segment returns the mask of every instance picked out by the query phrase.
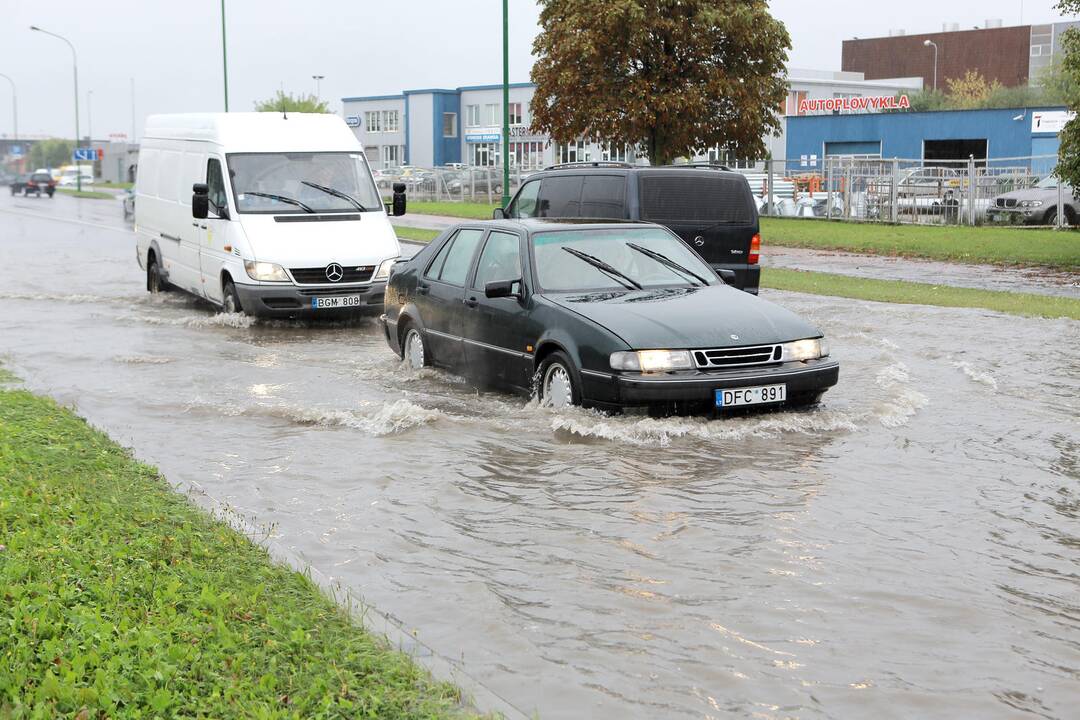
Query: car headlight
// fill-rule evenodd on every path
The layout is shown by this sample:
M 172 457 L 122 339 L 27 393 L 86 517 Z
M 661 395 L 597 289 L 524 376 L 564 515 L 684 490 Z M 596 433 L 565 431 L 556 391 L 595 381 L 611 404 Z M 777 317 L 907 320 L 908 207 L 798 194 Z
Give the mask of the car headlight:
M 812 360 L 827 357 L 830 353 L 829 345 L 825 337 L 813 339 L 807 339 L 781 344 L 782 352 L 781 361 L 786 362 Z
M 689 369 L 693 368 L 693 363 L 690 352 L 685 350 L 649 350 L 617 352 L 610 355 L 610 365 L 612 369 L 646 372 L 661 372 L 674 370 Z
M 1030 208 L 1035 208 L 1043 206 L 1043 201 L 1039 201 L 1022 201 L 1020 204 L 1021 207 Z
M 288 282 L 289 278 L 285 271 L 280 265 L 266 262 L 248 261 L 244 261 L 245 270 L 250 278 L 257 281 L 272 282 Z
M 391 267 L 397 262 L 398 258 L 394 257 L 386 260 L 381 263 L 373 277 L 373 280 L 377 281 L 381 280 L 385 280 L 389 278 Z

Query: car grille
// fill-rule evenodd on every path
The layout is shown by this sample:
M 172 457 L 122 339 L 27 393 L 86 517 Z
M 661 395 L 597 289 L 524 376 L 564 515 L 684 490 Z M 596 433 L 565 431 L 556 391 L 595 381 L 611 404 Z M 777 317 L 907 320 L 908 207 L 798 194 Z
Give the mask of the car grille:
M 767 345 L 747 347 L 694 350 L 693 354 L 697 367 L 703 369 L 736 367 L 767 364 L 780 361 L 782 351 L 780 345 Z
M 291 268 L 290 272 L 297 284 L 337 284 L 369 282 L 376 268 L 372 265 L 367 266 L 342 266 L 343 277 L 335 283 L 328 280 L 326 267 L 312 268 Z
M 1014 198 L 997 198 L 995 202 L 997 207 L 1002 208 L 1012 208 L 1016 207 L 1018 201 Z

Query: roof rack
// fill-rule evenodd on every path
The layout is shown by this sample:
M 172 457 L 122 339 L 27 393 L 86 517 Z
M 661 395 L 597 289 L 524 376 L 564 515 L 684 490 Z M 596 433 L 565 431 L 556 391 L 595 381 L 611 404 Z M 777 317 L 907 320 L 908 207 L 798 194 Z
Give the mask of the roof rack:
M 544 171 L 553 170 L 589 167 L 626 168 L 632 168 L 635 166 L 627 162 L 607 161 L 582 161 L 578 162 L 561 163 L 545 167 Z
M 682 168 L 688 167 L 691 168 L 706 168 L 724 171 L 731 171 L 730 167 L 716 163 L 704 162 L 695 162 L 691 163 L 672 164 L 664 166 L 657 166 L 659 167 Z

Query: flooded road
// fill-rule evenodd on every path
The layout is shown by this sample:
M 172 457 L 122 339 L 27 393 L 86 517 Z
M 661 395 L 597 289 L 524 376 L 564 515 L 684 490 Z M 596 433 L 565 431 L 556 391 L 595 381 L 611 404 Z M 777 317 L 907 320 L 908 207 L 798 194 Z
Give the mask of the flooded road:
M 51 203 L 0 198 L 0 359 L 32 388 L 68 403 L 179 485 L 196 487 L 272 532 L 275 541 L 350 588 L 522 711 L 548 718 L 1076 717 L 1080 686 L 1080 322 L 1024 319 L 982 311 L 887 305 L 773 292 L 766 294 L 823 326 L 842 365 L 840 384 L 813 411 L 770 413 L 723 420 L 611 418 L 584 411 L 546 411 L 515 397 L 480 392 L 442 371 L 407 372 L 383 344 L 374 321 L 316 327 L 223 315 L 181 296 L 148 297 L 117 203 L 57 199 Z

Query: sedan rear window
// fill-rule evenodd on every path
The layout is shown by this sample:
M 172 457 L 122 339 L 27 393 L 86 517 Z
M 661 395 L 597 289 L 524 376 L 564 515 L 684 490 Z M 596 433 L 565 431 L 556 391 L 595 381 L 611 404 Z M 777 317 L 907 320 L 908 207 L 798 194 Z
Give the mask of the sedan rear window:
M 755 211 L 746 181 L 741 177 L 707 175 L 703 174 L 643 174 L 640 179 L 641 219 L 666 224 L 753 224 Z

